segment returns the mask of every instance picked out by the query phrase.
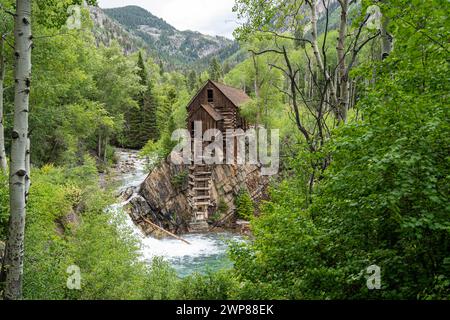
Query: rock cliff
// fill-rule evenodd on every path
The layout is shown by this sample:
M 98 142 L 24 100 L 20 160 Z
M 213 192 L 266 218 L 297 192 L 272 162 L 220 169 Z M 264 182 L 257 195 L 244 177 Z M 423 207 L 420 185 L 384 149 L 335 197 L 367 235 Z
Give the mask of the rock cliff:
M 174 233 L 180 233 L 187 232 L 188 225 L 191 219 L 192 212 L 188 200 L 188 177 L 189 171 L 187 166 L 178 166 L 164 162 L 150 173 L 140 188 L 139 192 L 130 198 L 127 208 L 132 219 L 148 234 L 158 232 L 144 220 L 149 220 L 159 226 Z M 236 221 L 235 210 L 235 196 L 243 189 L 247 189 L 254 202 L 258 202 L 265 197 L 266 192 L 270 177 L 260 175 L 260 167 L 253 165 L 232 166 L 228 165 L 216 165 L 212 167 L 211 204 L 208 210 L 210 219 L 209 223 L 212 228 L 217 226 L 224 227 L 233 227 Z M 130 193 L 125 192 L 125 197 L 130 197 Z

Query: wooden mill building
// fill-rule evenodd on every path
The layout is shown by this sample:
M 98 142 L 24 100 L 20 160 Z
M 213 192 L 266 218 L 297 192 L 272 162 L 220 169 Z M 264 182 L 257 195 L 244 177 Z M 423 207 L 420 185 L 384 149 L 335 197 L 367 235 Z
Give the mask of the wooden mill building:
M 240 115 L 240 107 L 251 99 L 244 91 L 214 81 L 208 80 L 206 84 L 200 89 L 187 106 L 188 115 L 187 124 L 193 138 L 194 132 L 194 124 L 197 120 L 202 122 L 202 133 L 209 129 L 219 129 L 222 133 L 225 140 L 226 138 L 226 130 L 231 129 L 247 129 L 248 125 L 244 118 Z M 201 231 L 208 228 L 208 209 L 211 205 L 211 197 L 210 193 L 211 183 L 211 165 L 201 164 L 190 165 L 189 186 L 189 200 L 192 211 L 192 218 L 190 226 L 191 231 Z

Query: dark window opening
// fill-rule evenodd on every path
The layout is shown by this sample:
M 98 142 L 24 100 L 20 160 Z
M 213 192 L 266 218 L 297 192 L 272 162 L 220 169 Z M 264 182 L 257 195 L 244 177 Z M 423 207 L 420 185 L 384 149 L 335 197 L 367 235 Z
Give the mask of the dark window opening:
M 207 101 L 210 102 L 214 102 L 214 94 L 212 89 L 208 89 L 207 92 Z

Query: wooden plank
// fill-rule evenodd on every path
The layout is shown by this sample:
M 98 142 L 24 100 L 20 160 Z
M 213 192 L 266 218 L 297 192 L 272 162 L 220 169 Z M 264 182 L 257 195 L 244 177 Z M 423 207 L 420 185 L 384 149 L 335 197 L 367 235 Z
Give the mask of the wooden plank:
M 144 221 L 152 226 L 176 239 L 186 243 L 190 245 L 191 245 L 191 243 L 184 239 L 180 237 L 179 237 L 172 233 L 160 227 L 149 220 L 145 218 L 143 218 Z

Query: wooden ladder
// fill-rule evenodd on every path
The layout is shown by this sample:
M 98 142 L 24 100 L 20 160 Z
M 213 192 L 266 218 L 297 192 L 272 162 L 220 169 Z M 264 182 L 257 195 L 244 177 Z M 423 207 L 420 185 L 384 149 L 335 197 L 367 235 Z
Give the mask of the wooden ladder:
M 192 211 L 192 223 L 200 223 L 207 222 L 208 218 L 208 208 L 211 203 L 211 194 L 210 194 L 212 174 L 208 165 L 204 164 L 195 164 L 190 166 L 189 185 L 189 201 Z

